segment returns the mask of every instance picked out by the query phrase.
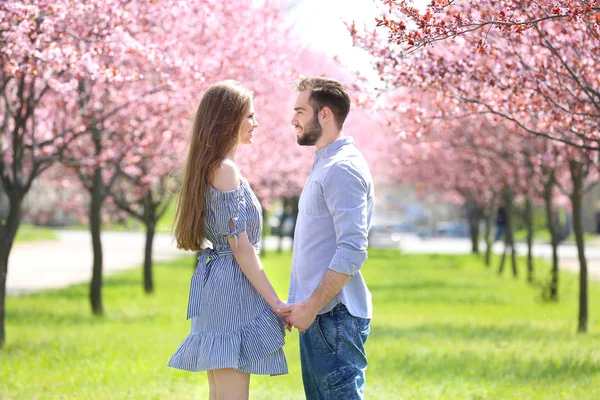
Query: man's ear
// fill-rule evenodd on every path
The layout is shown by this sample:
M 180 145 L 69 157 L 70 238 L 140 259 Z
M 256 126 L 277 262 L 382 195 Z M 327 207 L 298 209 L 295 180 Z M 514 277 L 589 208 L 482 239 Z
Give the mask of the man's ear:
M 323 107 L 321 111 L 321 117 L 323 122 L 326 122 L 332 119 L 333 116 L 331 110 L 327 107 Z

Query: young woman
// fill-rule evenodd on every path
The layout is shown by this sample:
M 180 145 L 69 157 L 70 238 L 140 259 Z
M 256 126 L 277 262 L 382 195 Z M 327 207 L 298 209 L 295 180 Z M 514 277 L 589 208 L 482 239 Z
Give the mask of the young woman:
M 235 155 L 238 144 L 252 144 L 254 131 L 258 126 L 252 102 L 252 93 L 236 81 L 224 81 L 211 85 L 204 95 L 197 110 L 191 137 L 184 178 L 176 210 L 174 232 L 178 248 L 189 250 L 201 250 L 197 267 L 191 281 L 187 318 L 192 319 L 190 332 L 167 364 L 172 367 L 192 371 L 207 371 L 211 399 L 248 399 L 250 374 L 287 374 L 287 366 L 282 347 L 284 343 L 284 322 L 274 311 L 285 305 L 278 297 L 264 271 L 257 255 L 262 226 L 261 206 L 246 180 L 242 177 L 235 163 Z M 205 245 L 206 240 L 211 242 L 212 248 Z

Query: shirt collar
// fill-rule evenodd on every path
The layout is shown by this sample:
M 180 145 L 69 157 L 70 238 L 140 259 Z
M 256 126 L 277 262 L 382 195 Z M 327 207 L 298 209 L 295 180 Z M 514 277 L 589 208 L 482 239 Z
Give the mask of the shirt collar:
M 353 137 L 345 137 L 331 143 L 324 147 L 316 151 L 315 156 L 316 160 L 324 158 L 323 157 L 332 155 L 336 153 L 339 149 L 345 145 L 354 143 Z

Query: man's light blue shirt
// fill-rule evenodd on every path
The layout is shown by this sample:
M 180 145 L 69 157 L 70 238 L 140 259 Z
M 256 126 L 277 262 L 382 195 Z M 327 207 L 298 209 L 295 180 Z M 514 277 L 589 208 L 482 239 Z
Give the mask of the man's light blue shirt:
M 313 167 L 299 200 L 299 212 L 294 237 L 292 268 L 288 300 L 288 304 L 306 301 L 321 282 L 329 269 L 352 276 L 337 296 L 318 313 L 321 314 L 329 311 L 339 303 L 343 303 L 354 317 L 372 318 L 372 308 L 371 295 L 360 271 L 367 258 L 368 234 L 372 215 L 374 192 L 371 174 L 364 156 L 355 148 L 353 137 L 344 137 L 316 151 Z

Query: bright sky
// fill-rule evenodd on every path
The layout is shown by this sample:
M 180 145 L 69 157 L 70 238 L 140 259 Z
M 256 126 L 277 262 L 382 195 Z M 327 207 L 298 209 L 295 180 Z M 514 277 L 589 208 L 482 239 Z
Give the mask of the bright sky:
M 378 6 L 382 1 L 362 0 L 288 0 L 289 8 L 288 19 L 295 28 L 291 31 L 309 46 L 326 54 L 339 56 L 340 61 L 351 69 L 367 73 L 372 70 L 368 57 L 363 50 L 353 47 L 351 39 L 344 22 L 355 21 L 358 27 L 365 23 L 369 26 L 374 26 L 375 17 L 381 16 Z
M 352 42 L 344 22 L 350 22 L 355 21 L 358 28 L 365 24 L 372 29 L 375 25 L 375 18 L 383 16 L 382 0 L 285 0 L 289 8 L 287 19 L 295 28 L 291 31 L 299 37 L 309 46 L 332 56 L 337 55 L 341 62 L 353 70 L 362 71 L 373 83 L 377 81 L 376 74 L 370 64 L 368 55 L 362 50 L 352 46 Z M 426 4 L 427 0 L 415 0 L 415 4 L 422 5 Z

